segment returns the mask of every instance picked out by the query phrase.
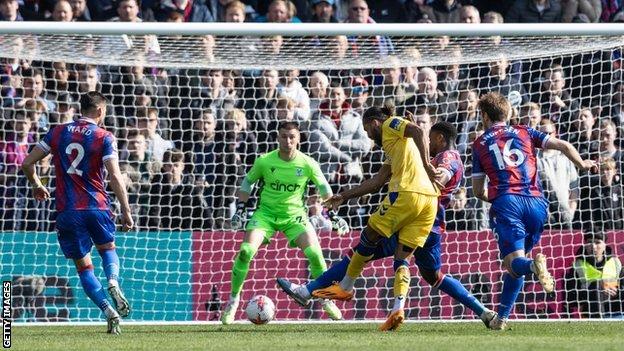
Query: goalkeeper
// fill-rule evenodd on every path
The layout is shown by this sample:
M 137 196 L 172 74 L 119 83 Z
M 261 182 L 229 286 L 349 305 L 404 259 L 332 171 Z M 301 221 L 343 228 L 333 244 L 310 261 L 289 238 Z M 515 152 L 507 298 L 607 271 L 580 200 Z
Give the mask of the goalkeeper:
M 245 236 L 233 264 L 230 299 L 223 312 L 221 319 L 223 324 L 231 324 L 234 320 L 239 304 L 242 287 L 249 270 L 250 263 L 261 244 L 268 243 L 277 230 L 285 234 L 291 247 L 296 246 L 301 249 L 308 260 L 309 269 L 313 278 L 320 276 L 327 268 L 315 231 L 309 222 L 303 199 L 308 183 L 313 182 L 324 200 L 331 198 L 332 192 L 316 161 L 298 151 L 300 132 L 296 123 L 286 122 L 278 126 L 278 149 L 258 157 L 243 181 L 238 196 L 237 210 L 231 221 L 233 230 L 241 228 L 246 203 L 255 183 L 262 179 L 259 206 L 247 223 Z M 341 312 L 331 300 L 323 300 L 322 305 L 324 310 L 332 319 L 337 320 L 342 318 Z M 331 216 L 334 229 L 341 235 L 345 234 L 349 229 L 346 221 L 333 214 Z

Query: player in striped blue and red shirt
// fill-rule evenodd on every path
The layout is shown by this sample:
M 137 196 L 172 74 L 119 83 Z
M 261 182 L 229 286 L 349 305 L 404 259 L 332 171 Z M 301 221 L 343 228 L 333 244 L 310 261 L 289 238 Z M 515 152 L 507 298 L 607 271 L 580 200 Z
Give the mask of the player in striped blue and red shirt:
M 448 179 L 438 198 L 438 209 L 435 221 L 431 231 L 435 233 L 441 234 L 446 231 L 445 210 L 449 206 L 454 194 L 460 185 L 464 175 L 464 167 L 459 152 L 454 148 L 449 148 L 436 154 L 432 161 L 433 166 L 444 174 Z M 432 138 L 443 136 L 445 135 L 432 127 L 432 131 L 430 134 Z M 434 154 L 436 140 L 430 140 L 430 151 Z M 439 123 L 437 127 L 443 126 L 450 129 L 446 124 Z
M 441 237 L 446 233 L 445 226 L 445 212 L 451 201 L 453 195 L 460 185 L 463 178 L 464 168 L 460 155 L 455 149 L 455 140 L 457 136 L 457 130 L 452 124 L 445 122 L 439 122 L 432 126 L 430 132 L 430 153 L 436 155 L 431 162 L 439 174 L 438 181 L 444 186 L 438 199 L 438 210 L 434 224 L 423 247 L 417 248 L 414 253 L 414 260 L 422 277 L 431 285 L 441 290 L 473 311 L 487 326 L 496 314 L 492 311 L 487 309 L 456 279 L 441 272 Z M 298 286 L 280 277 L 277 281 L 279 286 L 300 305 L 305 306 L 310 300 L 312 291 L 330 286 L 333 281 L 340 281 L 345 275 L 351 258 L 348 254 L 339 262 L 333 265 L 317 279 L 305 285 Z M 360 186 L 340 194 L 344 200 L 351 198 L 354 194 L 361 195 L 360 190 L 367 193 L 378 191 L 390 178 L 390 170 L 388 165 L 384 165 L 375 176 Z M 393 256 L 398 243 L 396 234 L 388 238 L 383 238 L 379 247 L 375 251 L 370 261 Z
M 83 288 L 90 299 L 105 313 L 108 323 L 108 333 L 120 334 L 119 323 L 120 317 L 126 317 L 130 312 L 130 307 L 119 286 L 119 261 L 114 242 L 115 224 L 113 215 L 110 209 L 110 200 L 105 189 L 105 168 L 110 176 L 110 184 L 121 205 L 123 230 L 128 231 L 133 226 L 127 194 L 118 163 L 118 155 L 114 136 L 101 127 L 106 113 L 107 100 L 101 93 L 92 91 L 82 95 L 80 101 L 82 117 L 73 122 L 54 127 L 34 148 L 24 161 L 22 169 L 33 187 L 33 192 L 36 199 L 41 201 L 49 198 L 50 194 L 37 175 L 35 164 L 51 152 L 56 175 L 56 188 L 55 195 L 57 211 L 56 227 L 60 246 L 65 256 L 74 260 Z M 98 249 L 108 281 L 108 289 L 117 311 L 111 307 L 101 284 L 95 275 L 90 254 L 93 243 Z
M 541 252 L 532 260 L 525 257 L 539 241 L 547 216 L 548 203 L 543 195 L 537 170 L 537 148 L 559 150 L 565 155 L 580 169 L 589 170 L 596 166 L 592 160 L 583 160 L 576 149 L 569 143 L 525 126 L 507 126 L 508 117 L 511 113 L 511 106 L 505 97 L 497 93 L 487 93 L 479 100 L 478 104 L 486 132 L 475 140 L 472 146 L 472 186 L 476 197 L 491 203 L 490 214 L 490 225 L 499 246 L 500 254 L 507 272 L 503 277 L 504 284 L 499 301 L 498 316 L 490 324 L 490 328 L 502 330 L 506 328 L 506 322 L 524 282 L 524 275 L 534 272 L 547 293 L 554 290 L 554 281 L 547 269 L 546 258 Z M 488 180 L 487 191 L 485 187 L 486 176 Z

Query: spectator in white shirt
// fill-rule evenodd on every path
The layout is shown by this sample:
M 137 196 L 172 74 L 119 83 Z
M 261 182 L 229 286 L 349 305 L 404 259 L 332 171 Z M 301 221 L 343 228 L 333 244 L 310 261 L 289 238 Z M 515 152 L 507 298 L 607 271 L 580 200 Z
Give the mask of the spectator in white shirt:
M 291 70 L 286 70 L 281 72 L 280 83 L 278 86 L 278 94 L 281 96 L 288 97 L 296 102 L 295 119 L 305 121 L 310 119 L 310 99 L 307 93 L 298 79 L 300 73 L 298 69 L 293 69 Z
M 175 148 L 172 141 L 164 139 L 158 132 L 159 119 L 158 118 L 158 110 L 154 108 L 147 108 L 145 109 L 140 109 L 137 114 L 137 121 L 139 130 L 141 131 L 146 138 L 147 144 L 147 152 L 151 159 L 161 164 L 165 151 Z
M 545 195 L 550 205 L 549 212 L 549 227 L 554 228 L 571 229 L 575 213 L 578 207 L 579 195 L 579 177 L 576 168 L 570 160 L 558 150 L 543 150 L 538 160 L 538 170 L 543 186 Z M 552 121 L 543 118 L 540 125 L 540 131 L 551 136 L 556 136 L 556 128 Z
M 317 71 L 312 74 L 308 82 L 308 86 L 310 101 L 310 110 L 313 114 L 317 109 L 318 111 L 319 106 L 326 98 L 329 85 L 329 79 L 324 73 Z

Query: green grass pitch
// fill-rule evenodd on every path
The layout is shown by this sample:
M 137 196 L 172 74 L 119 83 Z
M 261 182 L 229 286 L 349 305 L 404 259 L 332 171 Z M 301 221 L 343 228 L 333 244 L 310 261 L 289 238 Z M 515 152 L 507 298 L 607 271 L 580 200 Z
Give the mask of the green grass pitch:
M 149 326 L 128 325 L 123 327 L 121 336 L 112 336 L 105 333 L 105 326 L 72 326 L 14 327 L 12 336 L 13 350 L 118 350 L 250 350 L 254 351 L 269 350 L 324 350 L 328 351 L 365 350 L 450 350 L 454 351 L 485 350 L 624 350 L 624 321 L 618 322 L 567 322 L 511 323 L 511 329 L 503 332 L 487 331 L 481 323 L 407 323 L 398 332 L 386 333 L 377 332 L 377 323 L 363 324 L 271 324 L 260 326 L 248 324 L 239 324 L 227 326 L 215 325 Z

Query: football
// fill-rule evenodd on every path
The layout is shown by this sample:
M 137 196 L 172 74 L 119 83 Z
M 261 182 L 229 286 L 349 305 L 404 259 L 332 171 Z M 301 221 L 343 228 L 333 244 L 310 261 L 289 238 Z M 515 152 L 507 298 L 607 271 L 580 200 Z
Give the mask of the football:
M 250 300 L 247 304 L 246 309 L 246 313 L 248 318 L 252 323 L 257 324 L 265 324 L 269 322 L 274 318 L 275 314 L 275 306 L 272 300 L 266 296 L 262 295 L 257 295 Z

